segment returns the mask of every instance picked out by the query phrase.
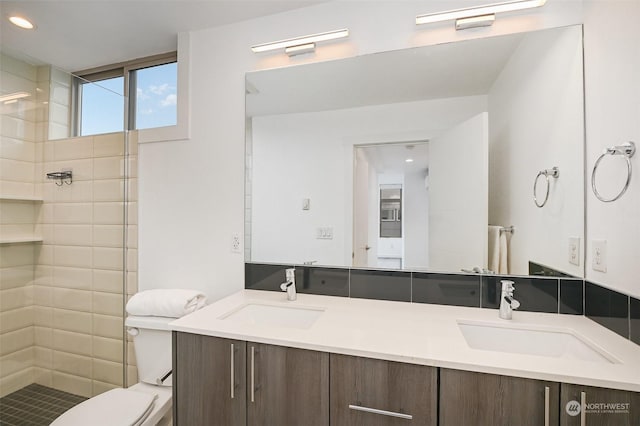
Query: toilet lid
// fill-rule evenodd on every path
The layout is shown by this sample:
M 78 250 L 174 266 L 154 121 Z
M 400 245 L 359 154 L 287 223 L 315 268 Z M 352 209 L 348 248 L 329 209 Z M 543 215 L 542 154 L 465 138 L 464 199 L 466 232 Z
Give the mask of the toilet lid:
M 55 420 L 50 426 L 84 426 L 88 425 L 97 426 L 127 426 L 138 425 L 150 413 L 156 395 L 119 388 L 109 391 L 87 400 L 69 410 Z

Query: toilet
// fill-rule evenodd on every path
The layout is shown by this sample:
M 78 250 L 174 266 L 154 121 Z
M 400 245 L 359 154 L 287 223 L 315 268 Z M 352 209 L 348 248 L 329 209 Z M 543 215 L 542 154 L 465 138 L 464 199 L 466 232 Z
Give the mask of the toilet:
M 113 389 L 85 401 L 67 411 L 55 420 L 50 426 L 167 426 L 172 424 L 172 386 L 171 331 L 167 325 L 176 318 L 144 316 L 128 316 L 125 322 L 128 332 L 133 338 L 139 378 L 139 383 L 125 389 L 121 388 Z

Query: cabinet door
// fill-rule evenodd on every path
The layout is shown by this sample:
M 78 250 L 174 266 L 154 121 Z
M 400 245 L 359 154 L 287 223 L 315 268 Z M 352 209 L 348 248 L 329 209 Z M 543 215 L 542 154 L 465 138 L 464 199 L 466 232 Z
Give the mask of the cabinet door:
M 246 422 L 246 375 L 245 371 L 246 353 L 246 342 L 184 333 L 174 333 L 174 424 L 178 426 L 222 425 L 229 426 L 244 426 Z
M 269 426 L 327 426 L 329 422 L 329 354 L 320 352 L 248 342 L 247 347 L 247 425 L 252 426 L 262 425 Z
M 561 426 L 640 426 L 640 393 L 568 384 L 561 384 L 561 395 L 560 410 Z
M 501 426 L 540 426 L 544 425 L 557 426 L 559 422 L 559 384 L 551 382 L 445 369 L 440 370 L 440 426 Z
M 357 425 L 364 426 L 437 425 L 437 368 L 357 357 L 331 354 L 330 372 L 331 424 L 343 426 Z

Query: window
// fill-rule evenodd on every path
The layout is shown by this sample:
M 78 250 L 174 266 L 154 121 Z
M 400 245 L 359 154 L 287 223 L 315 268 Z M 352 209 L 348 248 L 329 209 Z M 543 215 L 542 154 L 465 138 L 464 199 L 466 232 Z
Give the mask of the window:
M 177 71 L 176 52 L 77 73 L 74 86 L 74 123 L 75 135 L 82 136 L 121 131 L 126 128 L 131 129 L 146 129 L 176 125 L 177 121 Z M 125 105 L 128 99 L 129 104 Z

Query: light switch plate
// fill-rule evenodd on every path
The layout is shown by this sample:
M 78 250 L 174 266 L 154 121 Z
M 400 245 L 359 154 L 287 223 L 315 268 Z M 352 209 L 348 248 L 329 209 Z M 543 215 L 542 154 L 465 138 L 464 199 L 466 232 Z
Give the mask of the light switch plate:
M 607 272 L 607 253 L 606 240 L 592 240 L 592 269 L 598 271 L 603 272 Z
M 318 227 L 316 231 L 316 239 L 333 239 L 333 227 Z
M 569 237 L 569 249 L 568 256 L 569 263 L 579 266 L 580 264 L 580 237 Z

